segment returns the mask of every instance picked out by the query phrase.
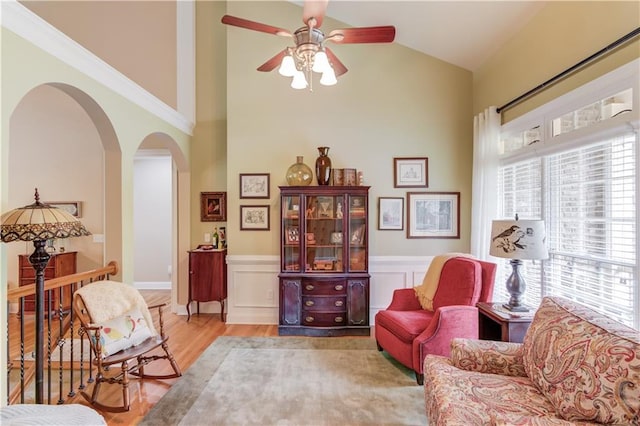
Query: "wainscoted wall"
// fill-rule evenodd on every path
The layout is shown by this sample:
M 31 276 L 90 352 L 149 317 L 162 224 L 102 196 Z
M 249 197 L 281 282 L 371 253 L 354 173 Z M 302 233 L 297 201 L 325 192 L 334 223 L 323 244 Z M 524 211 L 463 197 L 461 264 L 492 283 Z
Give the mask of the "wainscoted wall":
M 227 256 L 228 278 L 227 323 L 232 324 L 278 324 L 278 292 L 279 256 Z M 370 320 L 372 325 L 376 312 L 388 306 L 394 289 L 411 287 L 421 283 L 433 256 L 380 256 L 369 258 L 370 288 Z M 216 302 L 200 304 L 200 312 L 220 312 L 220 305 Z M 185 306 L 180 306 L 179 313 L 186 314 Z M 192 312 L 196 311 L 194 306 Z

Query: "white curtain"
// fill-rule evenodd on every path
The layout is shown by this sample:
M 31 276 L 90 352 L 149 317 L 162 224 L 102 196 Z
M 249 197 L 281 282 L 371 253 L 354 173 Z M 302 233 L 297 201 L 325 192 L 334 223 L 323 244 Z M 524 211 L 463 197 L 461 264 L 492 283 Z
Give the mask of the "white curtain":
M 479 259 L 487 260 L 489 256 L 490 233 L 492 220 L 498 218 L 497 181 L 499 144 L 501 120 L 499 115 L 496 111 L 496 107 L 491 107 L 474 117 L 474 135 L 472 193 L 471 241 L 470 252 Z

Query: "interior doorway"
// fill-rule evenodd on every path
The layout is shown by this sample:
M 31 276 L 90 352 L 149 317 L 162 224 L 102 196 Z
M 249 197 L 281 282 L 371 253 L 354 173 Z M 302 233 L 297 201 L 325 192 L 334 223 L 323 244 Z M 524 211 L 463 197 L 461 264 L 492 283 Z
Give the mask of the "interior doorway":
M 172 158 L 170 152 L 164 149 L 139 149 L 134 158 L 133 213 L 134 219 L 134 283 L 137 289 L 171 289 L 172 277 L 174 269 L 172 251 L 173 245 L 172 236 L 173 210 L 174 202 L 172 198 Z

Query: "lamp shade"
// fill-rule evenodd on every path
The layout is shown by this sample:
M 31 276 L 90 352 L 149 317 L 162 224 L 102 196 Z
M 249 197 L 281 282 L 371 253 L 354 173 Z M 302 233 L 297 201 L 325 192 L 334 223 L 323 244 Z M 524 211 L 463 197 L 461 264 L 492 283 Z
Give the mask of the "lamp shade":
M 31 241 L 53 239 L 60 239 L 72 237 L 86 236 L 91 234 L 82 224 L 79 220 L 67 212 L 40 202 L 38 194 L 36 189 L 36 202 L 27 206 L 9 211 L 0 217 L 0 238 L 2 242 L 23 241 Z
M 497 257 L 510 259 L 531 260 L 548 259 L 548 252 L 546 246 L 546 237 L 544 221 L 540 220 L 494 220 L 492 224 L 490 251 L 489 255 Z

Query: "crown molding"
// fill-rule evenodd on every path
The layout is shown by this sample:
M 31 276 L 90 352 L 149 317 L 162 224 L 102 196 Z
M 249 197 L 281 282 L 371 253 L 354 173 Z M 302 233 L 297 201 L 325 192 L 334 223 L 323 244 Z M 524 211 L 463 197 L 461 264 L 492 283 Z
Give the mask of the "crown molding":
M 0 17 L 2 27 L 6 28 L 51 55 L 118 94 L 176 128 L 189 135 L 193 135 L 194 123 L 175 110 L 69 37 L 35 14 L 15 0 L 2 0 Z

